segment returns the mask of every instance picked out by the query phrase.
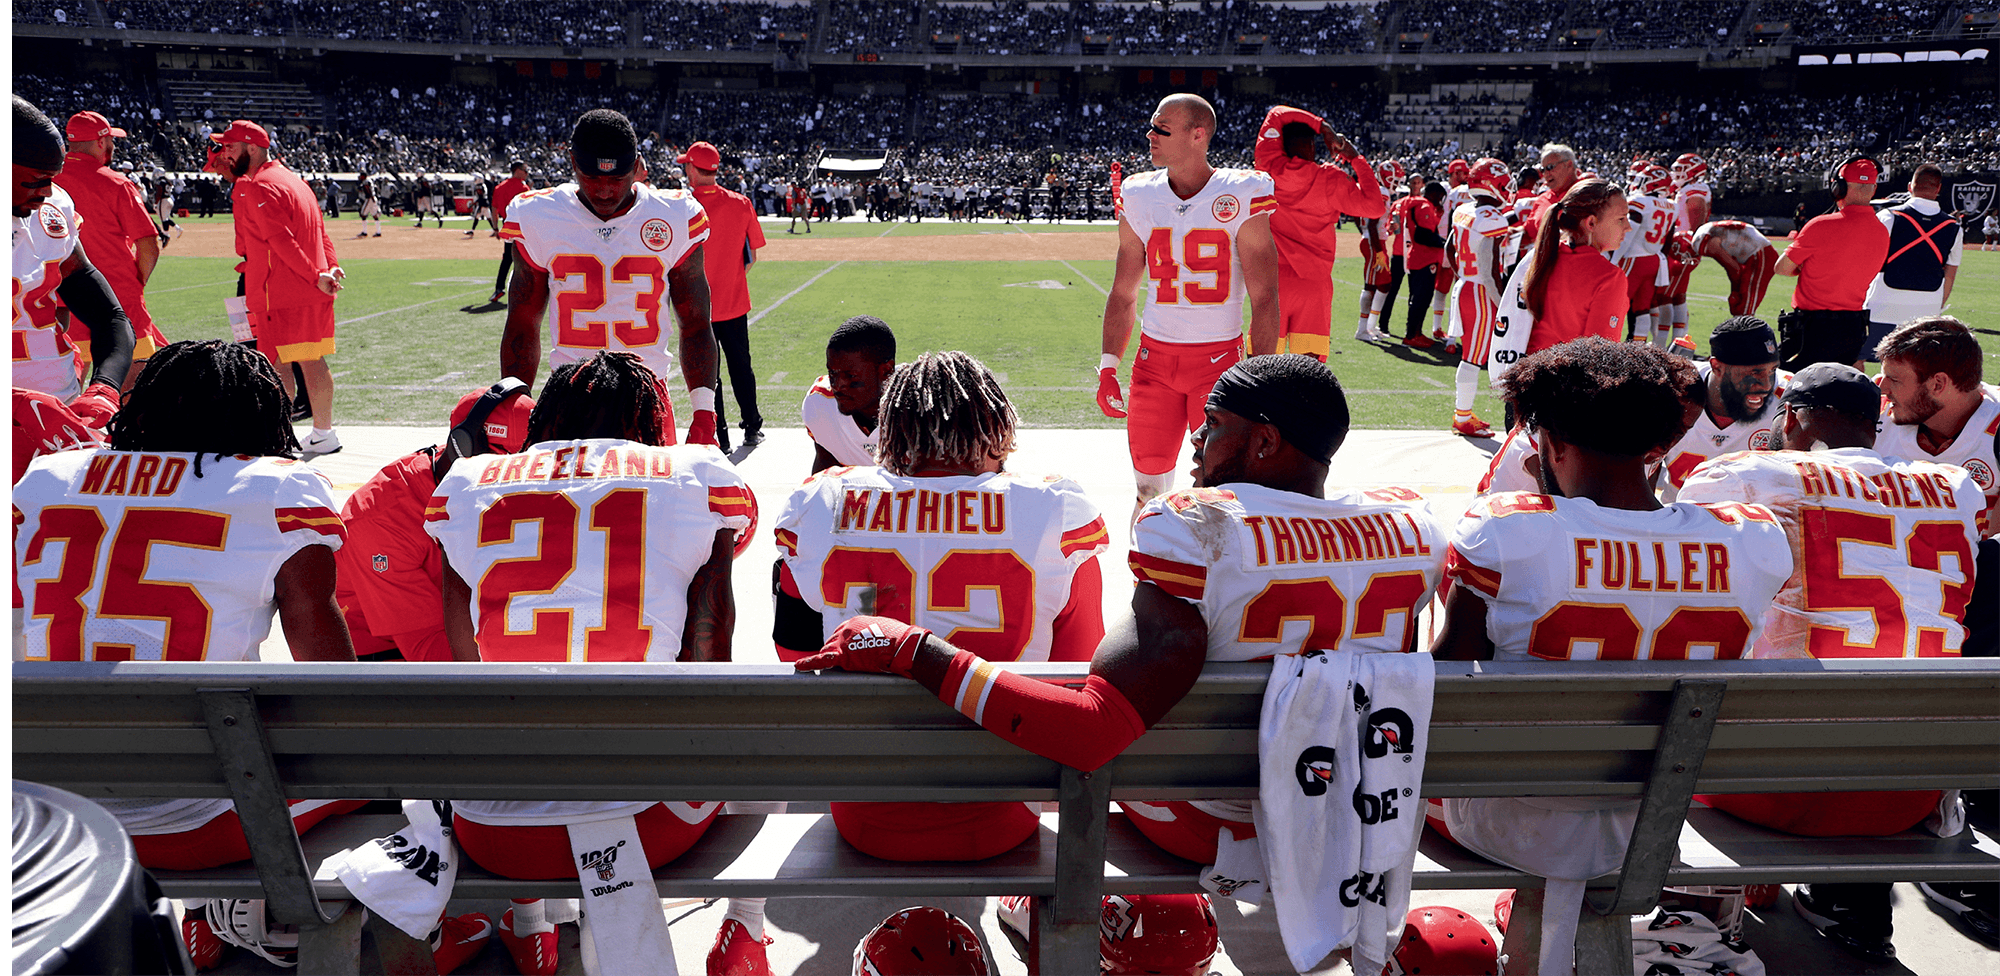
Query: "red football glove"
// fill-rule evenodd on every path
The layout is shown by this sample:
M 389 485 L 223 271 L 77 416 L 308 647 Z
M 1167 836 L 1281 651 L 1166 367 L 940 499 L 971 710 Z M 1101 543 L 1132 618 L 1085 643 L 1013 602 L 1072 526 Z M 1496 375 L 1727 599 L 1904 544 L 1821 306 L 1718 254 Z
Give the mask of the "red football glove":
M 686 439 L 689 444 L 719 445 L 717 430 L 717 417 L 713 410 L 697 410 L 693 411 Z
M 1119 384 L 1115 368 L 1100 368 L 1097 402 L 1102 412 L 1108 417 L 1121 420 L 1127 416 L 1125 400 Z
M 851 618 L 841 624 L 819 651 L 794 662 L 797 671 L 812 671 L 836 668 L 849 671 L 886 673 L 909 677 L 917 650 L 931 631 L 886 617 L 862 615 Z
M 98 382 L 91 385 L 66 405 L 87 427 L 102 431 L 121 406 L 119 390 L 106 383 Z

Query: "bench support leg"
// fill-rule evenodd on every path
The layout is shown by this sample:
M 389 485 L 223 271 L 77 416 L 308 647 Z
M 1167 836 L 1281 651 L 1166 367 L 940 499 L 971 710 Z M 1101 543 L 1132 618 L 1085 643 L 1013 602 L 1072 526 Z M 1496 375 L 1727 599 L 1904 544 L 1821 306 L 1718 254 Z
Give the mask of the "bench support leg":
M 429 943 L 411 937 L 376 913 L 370 912 L 365 931 L 374 944 L 381 972 L 390 976 L 436 976 L 438 970 Z
M 329 923 L 335 916 L 323 914 L 289 809 L 263 729 L 255 694 L 247 689 L 198 689 L 209 737 L 243 829 L 271 916 L 281 923 L 304 927 Z
M 1535 976 L 1539 971 L 1541 952 L 1541 934 L 1546 890 L 1539 884 L 1529 887 L 1519 887 L 1515 891 L 1506 932 L 1503 937 L 1502 952 L 1507 959 L 1504 969 L 1506 976 Z
M 1576 976 L 1625 976 L 1633 971 L 1633 952 L 1629 915 L 1599 915 L 1586 906 L 1581 911 L 1576 940 Z
M 1678 851 L 1678 843 L 1700 770 L 1718 718 L 1727 682 L 1722 679 L 1677 679 L 1645 789 L 1616 890 L 1587 890 L 1586 905 L 1603 915 L 1619 916 L 1650 913 L 1658 904 L 1659 894 Z
M 357 901 L 333 903 L 329 907 L 341 910 L 330 923 L 301 925 L 299 933 L 299 972 L 335 976 L 356 976 L 359 971 L 359 952 L 363 926 L 370 913 Z
M 1059 790 L 1059 832 L 1054 896 L 1048 901 L 1047 910 L 1034 912 L 1036 935 L 1031 948 L 1030 972 L 1046 974 L 1085 974 L 1098 972 L 1098 943 L 1110 785 L 1108 767 L 1087 773 L 1063 766 Z

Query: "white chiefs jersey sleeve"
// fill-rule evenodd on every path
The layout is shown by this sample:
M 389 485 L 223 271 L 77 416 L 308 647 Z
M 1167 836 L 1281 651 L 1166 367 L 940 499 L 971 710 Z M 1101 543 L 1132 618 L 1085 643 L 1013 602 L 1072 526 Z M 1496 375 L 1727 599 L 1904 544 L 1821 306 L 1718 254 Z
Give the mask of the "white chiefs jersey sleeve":
M 1784 525 L 1796 569 L 1766 613 L 1753 657 L 1938 657 L 1958 654 L 1965 634 L 1963 623 L 1972 590 L 1977 521 L 1985 501 L 1962 467 L 1885 458 L 1871 449 L 1850 448 L 1811 452 L 1749 452 L 1722 456 L 1703 465 L 1690 476 L 1680 495 L 1685 502 L 1743 501 L 1771 509 Z
M 1748 261 L 1770 245 L 1769 239 L 1746 222 L 1733 220 L 1709 221 L 1694 231 L 1692 246 L 1695 253 L 1700 254 L 1706 241 L 1713 240 L 1733 259 L 1739 262 Z
M 689 582 L 709 559 L 716 532 L 750 526 L 755 501 L 737 471 L 710 448 L 656 447 L 614 439 L 539 442 L 521 453 L 462 459 L 439 483 L 426 511 L 426 530 L 442 545 L 448 563 L 468 585 L 482 661 L 624 662 L 676 660 L 681 648 Z
M 1673 210 L 1676 226 L 1683 229 L 1693 228 L 1698 225 L 1690 219 L 1689 206 L 1691 201 L 1699 200 L 1706 206 L 1711 206 L 1712 192 L 1708 184 L 1698 181 L 1686 183 L 1678 188 L 1673 204 Z
M 1502 206 L 1480 199 L 1462 205 L 1452 213 L 1453 241 L 1453 258 L 1458 279 L 1485 287 L 1496 298 L 1501 290 L 1499 260 L 1501 256 L 1499 243 L 1509 233 L 1511 225 Z
M 1487 603 L 1486 627 L 1498 660 L 1726 660 L 1741 658 L 1757 637 L 1763 613 L 1794 569 L 1781 525 L 1769 509 L 1737 503 L 1706 505 L 1676 504 L 1651 512 L 1604 508 L 1588 500 L 1519 492 L 1477 498 L 1452 533 L 1445 571 L 1455 585 L 1467 587 Z
M 1313 650 L 1405 651 L 1418 614 L 1436 589 L 1443 566 L 1445 530 L 1417 493 L 1398 487 L 1339 490 L 1322 499 L 1250 484 L 1236 484 L 1221 488 L 1184 489 L 1151 500 L 1137 522 L 1129 561 L 1134 577 L 1199 607 L 1209 631 L 1208 661 L 1248 661 Z
M 1074 572 L 1108 546 L 1108 533 L 1102 515 L 1077 483 L 1059 477 L 1031 478 L 1007 474 L 914 478 L 894 475 L 882 469 L 837 467 L 818 473 L 788 499 L 775 529 L 776 542 L 805 603 L 821 614 L 824 637 L 850 616 L 868 611 L 925 627 L 957 646 L 995 662 L 1048 660 L 1056 619 L 1068 603 Z
M 1700 412 L 1695 422 L 1664 457 L 1663 468 L 1657 481 L 1661 499 L 1670 503 L 1677 500 L 1679 488 L 1696 468 L 1709 459 L 1741 451 L 1767 451 L 1772 445 L 1772 427 L 1778 420 L 1777 404 L 1793 377 L 1789 371 L 1779 370 L 1761 413 L 1757 417 L 1718 425 L 1705 408 Z M 1712 368 L 1709 362 L 1696 365 L 1703 382 L 1708 381 Z
M 58 320 L 56 290 L 61 281 L 61 266 L 75 250 L 79 239 L 81 220 L 69 195 L 60 186 L 51 186 L 50 197 L 28 218 L 12 217 L 12 386 L 49 393 L 66 402 L 81 392 L 73 347 L 64 335 L 65 325 Z
M 1509 431 L 1500 448 L 1493 457 L 1488 470 L 1476 487 L 1476 493 L 1481 495 L 1514 491 L 1540 492 L 1541 486 L 1528 467 L 1528 459 L 1538 457 L 1538 445 L 1531 430 L 1520 425 Z
M 1997 454 L 1996 437 L 2000 435 L 2000 387 L 1982 383 L 1982 399 L 1957 438 L 1935 455 L 1924 449 L 1917 439 L 1918 426 L 1895 424 L 1885 403 L 1874 449 L 1885 457 L 1932 461 L 1964 468 L 1986 500 L 1980 530 L 1981 537 L 1991 537 L 2000 532 L 2000 477 L 1996 477 Z
M 1672 202 L 1648 195 L 1636 195 L 1628 198 L 1628 211 L 1631 227 L 1611 259 L 1615 262 L 1628 262 L 1639 258 L 1660 256 L 1674 232 L 1675 225 Z
M 673 346 L 679 335 L 668 290 L 668 273 L 709 236 L 709 221 L 704 210 L 686 191 L 636 186 L 637 200 L 627 212 L 608 221 L 600 219 L 579 200 L 576 183 L 525 192 L 509 205 L 500 238 L 517 242 L 519 255 L 536 271 L 548 275 L 550 292 L 545 322 L 551 368 L 583 360 L 604 349 L 638 354 L 656 375 L 665 380 L 674 362 Z
M 1171 190 L 1164 168 L 1125 178 L 1122 186 L 1123 218 L 1145 246 L 1148 275 L 1141 326 L 1144 335 L 1167 343 L 1204 343 L 1226 341 L 1242 335 L 1245 285 L 1236 241 L 1239 231 L 1248 221 L 1275 211 L 1274 182 L 1268 174 L 1249 169 L 1216 169 L 1202 190 L 1184 201 Z
M 301 549 L 315 544 L 338 550 L 345 536 L 326 477 L 290 459 L 91 449 L 62 452 L 37 459 L 14 489 L 17 585 L 22 596 L 24 659 L 56 661 L 255 661 L 276 609 L 274 580 L 283 564 Z
M 854 418 L 841 413 L 827 376 L 820 376 L 805 395 L 801 408 L 802 421 L 812 440 L 830 454 L 838 464 L 848 466 L 874 465 L 878 445 L 879 427 L 864 433 Z

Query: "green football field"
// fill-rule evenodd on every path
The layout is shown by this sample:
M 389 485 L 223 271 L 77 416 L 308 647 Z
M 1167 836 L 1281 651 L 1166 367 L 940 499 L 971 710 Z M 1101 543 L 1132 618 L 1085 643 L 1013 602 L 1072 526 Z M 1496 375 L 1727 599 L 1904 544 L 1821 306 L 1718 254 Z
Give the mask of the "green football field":
M 748 275 L 754 304 L 752 344 L 762 410 L 774 426 L 795 426 L 797 400 L 823 368 L 824 341 L 833 328 L 852 314 L 876 314 L 895 328 L 903 358 L 925 350 L 960 349 L 978 356 L 1002 379 L 1026 425 L 1052 427 L 1116 426 L 1096 409 L 1094 393 L 1104 295 L 1113 272 L 1112 261 L 763 261 Z M 338 353 L 330 360 L 336 381 L 336 417 L 340 424 L 440 424 L 461 394 L 496 379 L 504 308 L 486 303 L 496 265 L 492 261 L 357 259 L 344 262 L 348 283 L 338 302 Z M 1437 351 L 1375 346 L 1353 340 L 1359 262 L 1337 263 L 1331 366 L 1348 391 L 1357 428 L 1442 428 L 1449 423 L 1454 360 Z M 224 338 L 229 332 L 221 300 L 233 292 L 232 259 L 173 256 L 170 246 L 148 288 L 148 306 L 168 339 Z M 1967 251 L 1950 307 L 1977 331 L 1989 357 L 2000 356 L 2000 252 Z M 813 238 L 1016 233 L 1008 224 L 815 224 Z M 1688 307 L 1696 340 L 1705 351 L 1707 330 L 1726 316 L 1727 279 L 1710 260 L 1696 270 Z M 1789 304 L 1793 279 L 1778 278 L 1760 310 L 1768 321 Z M 1491 394 L 1482 391 L 1477 412 L 1496 424 L 1502 413 Z M 1088 228 L 1065 224 L 1055 230 L 1106 230 L 1102 223 Z M 1400 336 L 1404 317 L 1400 309 L 1390 323 Z M 783 223 L 765 229 L 784 237 Z

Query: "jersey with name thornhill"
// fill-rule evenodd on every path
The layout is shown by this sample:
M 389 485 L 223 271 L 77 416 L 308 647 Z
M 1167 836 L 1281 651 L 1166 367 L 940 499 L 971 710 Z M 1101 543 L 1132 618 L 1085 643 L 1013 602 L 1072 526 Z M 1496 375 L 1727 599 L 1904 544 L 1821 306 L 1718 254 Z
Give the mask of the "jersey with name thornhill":
M 58 661 L 255 661 L 276 609 L 274 580 L 283 564 L 305 546 L 320 545 L 337 550 L 345 539 L 328 480 L 321 473 L 290 459 L 91 449 L 58 453 L 37 459 L 14 489 L 17 582 L 23 598 L 24 659 Z
M 714 451 L 699 447 L 653 447 L 615 438 L 541 442 L 518 454 L 462 458 L 439 483 L 426 512 L 426 529 L 443 547 L 448 564 L 468 584 L 482 661 L 626 662 L 675 660 L 681 649 L 689 582 L 709 559 L 717 531 L 748 527 L 755 504 L 739 473 Z
M 1180 490 L 1151 500 L 1137 522 L 1129 561 L 1134 576 L 1198 607 L 1209 629 L 1208 661 L 1248 661 L 1314 650 L 1405 651 L 1419 612 L 1437 588 L 1445 549 L 1445 529 L 1416 492 L 1396 487 L 1336 490 L 1323 499 L 1253 484 Z
M 1778 421 L 1777 403 L 1793 377 L 1789 371 L 1779 370 L 1760 414 L 1751 419 L 1730 421 L 1719 426 L 1704 407 L 1694 423 L 1665 455 L 1664 466 L 1657 483 L 1662 501 L 1675 502 L 1681 485 L 1694 469 L 1709 459 L 1736 452 L 1769 450 L 1772 442 L 1771 430 Z M 1697 371 L 1704 382 L 1708 381 L 1712 367 L 1709 362 L 1697 364 Z
M 789 497 L 775 529 L 776 541 L 806 604 L 821 613 L 824 637 L 850 616 L 868 611 L 925 627 L 955 645 L 995 662 L 1049 660 L 1057 617 L 1069 602 L 1073 574 L 1109 544 L 1105 520 L 1077 483 L 1060 477 L 1032 478 L 1000 472 L 975 476 L 905 477 L 874 467 L 836 467 L 820 472 Z
M 1958 654 L 1964 637 L 1963 621 L 1972 591 L 1973 557 L 1983 499 L 1963 468 L 1939 464 L 1887 458 L 1867 448 L 1816 451 L 1744 452 L 1714 459 L 1697 469 L 1680 492 L 1684 502 L 1750 502 L 1773 510 L 1785 528 L 1797 569 L 1766 613 L 1753 657 L 1934 657 Z
M 579 200 L 577 184 L 566 183 L 556 187 L 525 192 L 511 203 L 500 233 L 502 239 L 519 242 L 518 253 L 537 272 L 548 275 L 549 293 L 546 322 L 551 369 L 582 360 L 604 349 L 637 354 L 663 381 L 672 367 L 679 330 L 668 291 L 668 272 L 709 235 L 709 221 L 703 208 L 685 191 L 636 186 L 637 199 L 627 212 L 608 221 L 600 219 Z
M 62 279 L 60 267 L 76 249 L 81 221 L 68 194 L 60 186 L 51 186 L 49 199 L 38 206 L 28 218 L 12 218 L 12 386 L 49 393 L 66 402 L 81 392 L 72 346 L 64 336 L 65 325 L 57 319 L 56 290 Z
M 1453 531 L 1445 572 L 1456 585 L 1468 587 L 1487 602 L 1487 632 L 1498 660 L 1728 660 L 1743 657 L 1756 638 L 1762 614 L 1794 568 L 1781 525 L 1769 509 L 1737 503 L 1709 505 L 1675 504 L 1650 512 L 1605 508 L 1586 500 L 1515 491 L 1477 498 Z
M 820 376 L 813 384 L 803 399 L 801 409 L 802 422 L 812 440 L 831 455 L 838 464 L 852 466 L 874 465 L 878 445 L 879 427 L 864 433 L 854 417 L 841 413 L 827 376 Z
M 2000 460 L 1996 440 L 2000 435 L 2000 387 L 1982 383 L 1980 402 L 1955 440 L 1935 454 L 1924 449 L 1918 441 L 1918 426 L 1895 424 L 1885 404 L 1879 424 L 1875 449 L 1884 456 L 1956 465 L 1965 469 L 1985 498 L 1985 521 L 1980 530 L 1984 538 L 2000 532 L 2000 477 L 1996 477 Z
M 1191 197 L 1182 200 L 1171 188 L 1164 168 L 1127 177 L 1122 184 L 1123 219 L 1145 245 L 1148 280 L 1143 284 L 1147 298 L 1140 318 L 1143 335 L 1171 343 L 1207 343 L 1231 340 L 1243 334 L 1242 307 L 1245 291 L 1236 235 L 1249 220 L 1276 210 L 1273 179 L 1253 169 L 1215 169 L 1204 187 Z

